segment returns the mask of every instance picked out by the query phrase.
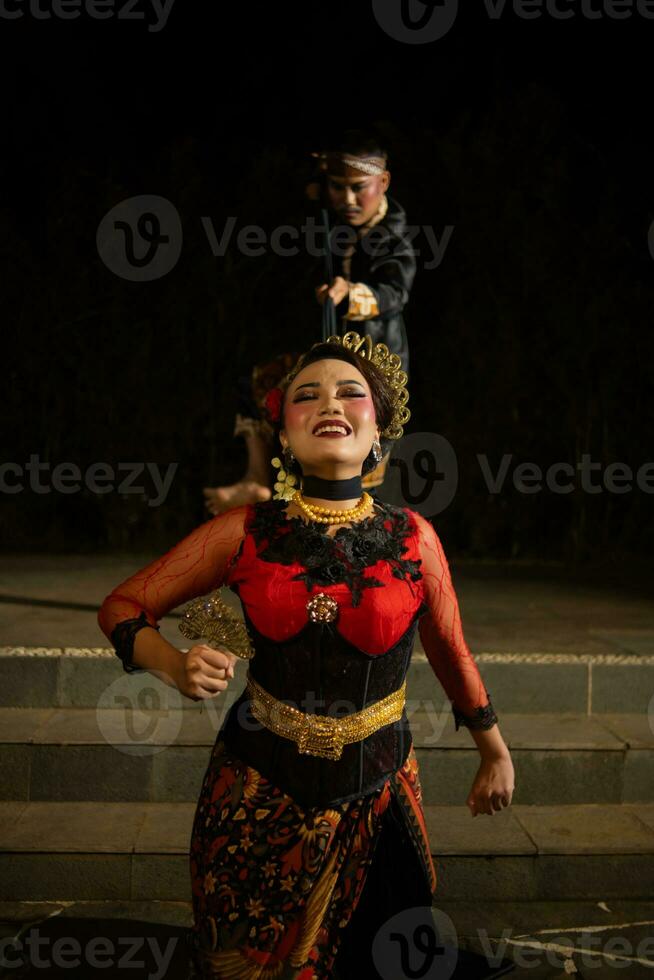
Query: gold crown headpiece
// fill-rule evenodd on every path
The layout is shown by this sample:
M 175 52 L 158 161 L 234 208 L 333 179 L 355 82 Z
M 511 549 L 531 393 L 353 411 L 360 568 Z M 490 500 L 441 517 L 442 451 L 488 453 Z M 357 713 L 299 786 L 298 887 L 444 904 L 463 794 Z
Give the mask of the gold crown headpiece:
M 401 358 L 396 353 L 391 353 L 387 345 L 383 343 L 373 344 L 371 336 L 367 334 L 363 336 L 354 331 L 349 331 L 342 336 L 332 335 L 327 338 L 327 343 L 334 343 L 367 359 L 381 371 L 392 394 L 393 409 L 391 423 L 380 432 L 384 439 L 394 440 L 401 438 L 403 434 L 403 426 L 410 420 L 411 413 L 407 406 L 409 395 L 407 387 L 408 376 L 401 366 Z M 284 392 L 304 365 L 305 360 L 313 349 L 325 342 L 319 341 L 300 357 L 292 369 L 280 382 L 279 389 Z

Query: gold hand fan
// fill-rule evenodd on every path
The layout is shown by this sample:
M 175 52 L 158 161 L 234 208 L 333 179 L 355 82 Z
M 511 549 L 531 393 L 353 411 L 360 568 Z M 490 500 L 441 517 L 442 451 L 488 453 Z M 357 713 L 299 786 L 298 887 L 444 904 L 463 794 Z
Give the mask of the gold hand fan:
M 202 639 L 210 646 L 215 648 L 222 647 L 241 659 L 251 659 L 255 652 L 246 625 L 221 597 L 219 589 L 209 595 L 193 600 L 184 610 L 179 629 L 183 636 L 192 640 Z

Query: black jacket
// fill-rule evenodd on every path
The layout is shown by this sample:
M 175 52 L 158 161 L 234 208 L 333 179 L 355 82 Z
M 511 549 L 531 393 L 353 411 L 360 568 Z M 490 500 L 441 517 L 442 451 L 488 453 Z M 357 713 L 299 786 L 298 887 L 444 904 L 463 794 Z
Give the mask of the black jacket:
M 340 333 L 351 330 L 370 334 L 374 342 L 384 342 L 391 351 L 400 355 L 403 369 L 409 374 L 409 351 L 403 311 L 408 301 L 416 270 L 416 261 L 412 242 L 407 238 L 406 212 L 395 199 L 386 194 L 388 206 L 386 215 L 356 242 L 347 279 L 352 283 L 364 283 L 373 294 L 378 310 L 378 314 L 361 319 L 346 319 L 350 303 L 347 297 L 335 309 L 340 321 Z M 332 247 L 334 276 L 344 275 L 342 249 Z M 331 212 L 332 230 L 340 220 Z

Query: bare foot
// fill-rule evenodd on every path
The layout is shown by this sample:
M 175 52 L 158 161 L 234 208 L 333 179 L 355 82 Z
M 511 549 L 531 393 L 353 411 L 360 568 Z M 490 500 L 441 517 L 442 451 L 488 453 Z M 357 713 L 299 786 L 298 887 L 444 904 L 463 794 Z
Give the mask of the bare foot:
M 256 481 L 245 479 L 229 486 L 213 488 L 204 488 L 205 506 L 213 515 L 217 515 L 231 508 L 254 502 L 269 500 L 272 495 L 271 489 Z

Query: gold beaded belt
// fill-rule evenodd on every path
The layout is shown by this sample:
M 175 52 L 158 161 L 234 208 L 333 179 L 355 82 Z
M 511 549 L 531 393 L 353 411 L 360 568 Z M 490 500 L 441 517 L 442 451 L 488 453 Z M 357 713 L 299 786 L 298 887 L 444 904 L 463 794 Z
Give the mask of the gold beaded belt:
M 305 713 L 288 705 L 272 696 L 251 677 L 248 670 L 247 679 L 247 692 L 250 698 L 252 715 L 269 729 L 279 735 L 296 741 L 299 753 L 312 755 L 334 760 L 341 759 L 343 745 L 362 740 L 383 726 L 401 719 L 405 703 L 406 678 L 401 687 L 386 697 L 352 714 L 342 717 L 325 716 Z

